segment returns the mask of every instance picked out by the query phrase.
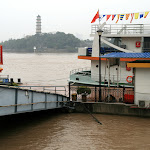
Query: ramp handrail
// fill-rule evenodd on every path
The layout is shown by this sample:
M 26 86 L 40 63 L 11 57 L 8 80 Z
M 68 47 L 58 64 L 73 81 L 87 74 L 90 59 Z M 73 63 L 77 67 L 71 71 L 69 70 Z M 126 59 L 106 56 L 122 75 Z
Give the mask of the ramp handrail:
M 16 88 L 20 88 L 33 90 L 33 88 L 37 90 L 35 91 L 40 91 L 47 92 L 45 91 L 51 92 L 56 94 L 57 92 L 58 94 L 58 90 L 60 92 L 64 92 L 66 93 L 62 94 L 66 96 L 67 95 L 67 91 L 66 86 L 33 86 L 27 85 L 29 86 L 15 86 Z M 42 87 L 42 91 L 41 89 Z M 64 89 L 61 89 L 62 88 Z

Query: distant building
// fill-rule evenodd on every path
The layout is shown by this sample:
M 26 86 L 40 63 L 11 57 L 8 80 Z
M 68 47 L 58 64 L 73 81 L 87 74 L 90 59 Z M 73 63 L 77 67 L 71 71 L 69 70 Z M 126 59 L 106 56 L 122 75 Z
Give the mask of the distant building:
M 38 15 L 36 21 L 36 34 L 41 34 L 41 17 L 42 16 Z

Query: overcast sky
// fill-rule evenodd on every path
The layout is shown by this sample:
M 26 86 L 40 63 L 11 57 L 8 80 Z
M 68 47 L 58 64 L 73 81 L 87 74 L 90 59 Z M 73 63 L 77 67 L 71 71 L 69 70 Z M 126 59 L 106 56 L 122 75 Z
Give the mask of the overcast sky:
M 130 13 L 150 11 L 150 0 L 140 0 L 142 1 L 136 0 L 96 0 L 57 0 L 1 0 L 0 7 L 0 17 L 1 21 L 0 28 L 0 41 L 4 41 L 11 38 L 16 39 L 21 38 L 27 35 L 31 35 L 35 34 L 36 18 L 37 15 L 40 15 L 42 19 L 42 32 L 51 32 L 60 31 L 73 34 L 78 37 L 85 39 L 90 38 L 89 34 L 90 34 L 91 21 L 99 8 L 100 14 L 115 14 Z M 150 24 L 150 13 L 144 21 Z M 111 23 L 110 21 L 107 23 Z

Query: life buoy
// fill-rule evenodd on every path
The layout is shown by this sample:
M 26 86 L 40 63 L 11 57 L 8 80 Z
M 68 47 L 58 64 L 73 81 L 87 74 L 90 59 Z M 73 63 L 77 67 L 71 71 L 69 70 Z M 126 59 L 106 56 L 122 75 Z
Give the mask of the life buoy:
M 126 79 L 126 80 L 128 83 L 132 83 L 132 77 L 133 76 L 128 76 Z M 131 77 L 131 80 L 128 79 L 130 79 Z

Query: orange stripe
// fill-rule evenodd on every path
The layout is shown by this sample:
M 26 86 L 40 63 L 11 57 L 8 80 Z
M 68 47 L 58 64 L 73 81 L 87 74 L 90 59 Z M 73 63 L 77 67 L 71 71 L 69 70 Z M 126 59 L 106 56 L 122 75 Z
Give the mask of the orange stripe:
M 150 68 L 150 63 L 127 63 L 127 67 L 140 68 Z
M 120 61 L 130 61 L 143 60 L 150 60 L 150 58 L 120 58 Z
M 120 58 L 120 61 L 129 61 L 142 60 L 150 60 L 150 58 Z M 93 60 L 99 60 L 99 57 L 95 57 L 85 56 L 78 56 L 78 59 L 82 59 Z M 101 60 L 106 60 L 106 58 L 101 58 Z
M 99 60 L 99 57 L 95 57 L 85 56 L 78 56 L 78 59 L 82 59 L 93 60 Z M 106 58 L 101 58 L 101 60 L 106 60 Z

